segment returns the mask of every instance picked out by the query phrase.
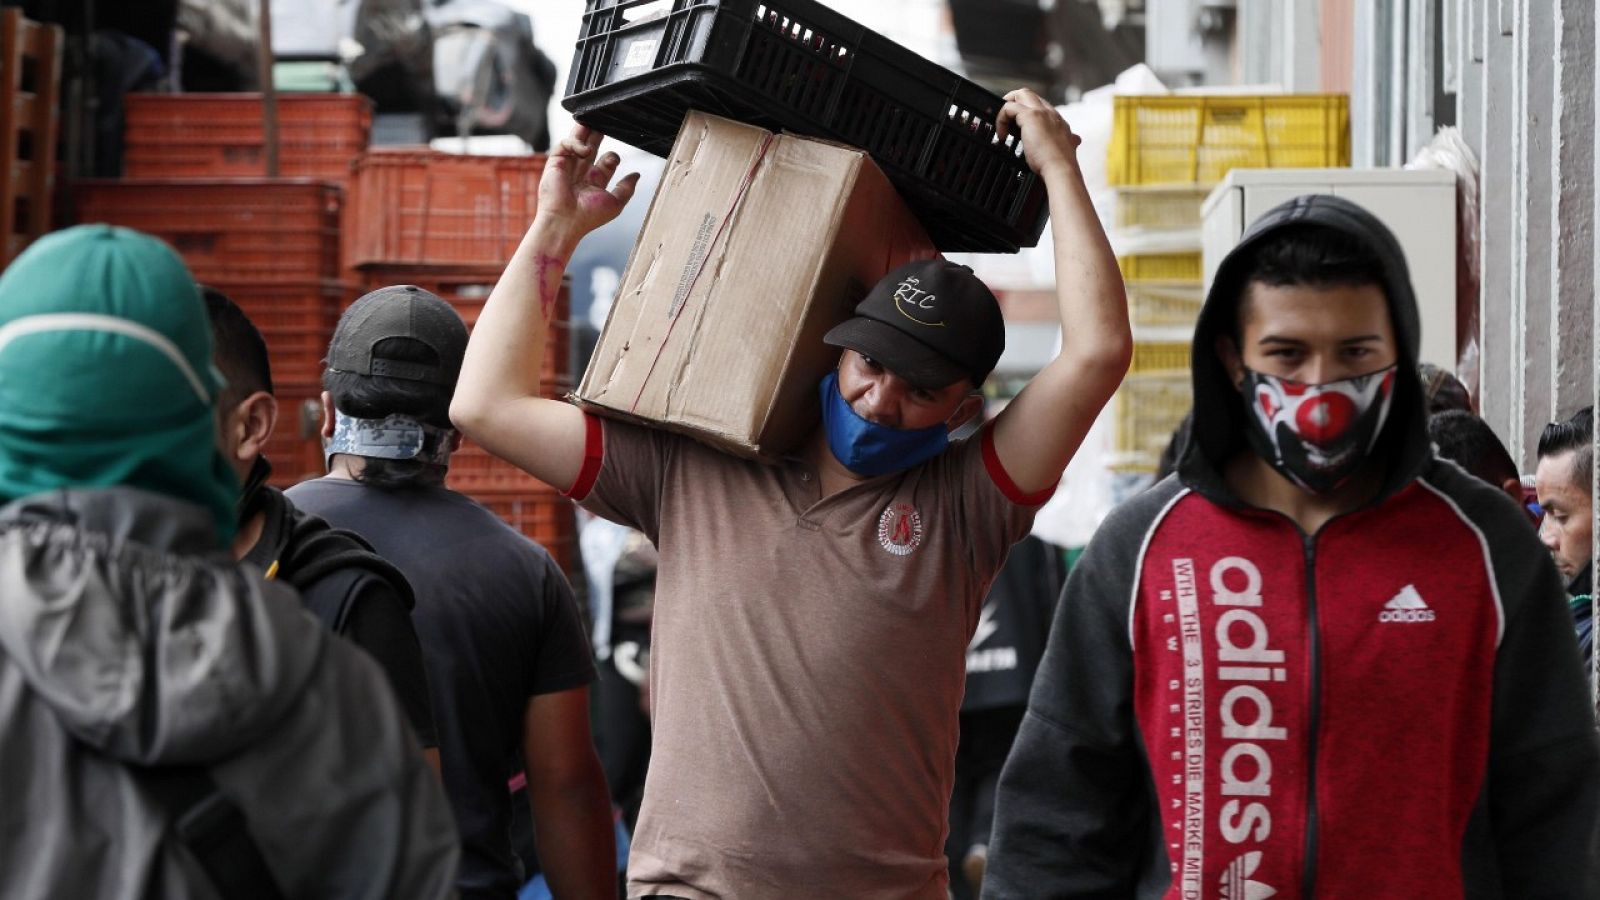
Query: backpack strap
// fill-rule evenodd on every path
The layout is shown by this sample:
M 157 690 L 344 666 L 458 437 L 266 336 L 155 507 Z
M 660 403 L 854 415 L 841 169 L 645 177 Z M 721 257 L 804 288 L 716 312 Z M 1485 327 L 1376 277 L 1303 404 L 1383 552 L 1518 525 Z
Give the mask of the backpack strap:
M 242 900 L 283 900 L 283 896 L 247 827 L 246 819 L 236 803 L 219 788 L 205 768 L 196 766 L 130 769 L 165 812 L 173 832 L 199 864 L 220 896 Z
M 297 586 L 300 592 L 303 605 L 332 633 L 345 636 L 349 631 L 350 621 L 363 579 L 376 576 L 364 569 L 346 568 Z

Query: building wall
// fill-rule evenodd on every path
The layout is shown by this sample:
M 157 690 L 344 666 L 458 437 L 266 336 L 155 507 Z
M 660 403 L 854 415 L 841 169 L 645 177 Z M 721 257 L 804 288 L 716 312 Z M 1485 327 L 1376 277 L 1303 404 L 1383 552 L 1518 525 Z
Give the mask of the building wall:
M 1436 126 L 1453 121 L 1476 156 L 1481 178 L 1475 219 L 1479 260 L 1477 385 L 1480 411 L 1527 473 L 1534 470 L 1538 435 L 1546 425 L 1600 399 L 1600 316 L 1596 316 L 1596 285 L 1600 283 L 1600 161 L 1595 148 L 1600 76 L 1596 0 L 1355 0 L 1353 122 L 1356 165 L 1402 164 L 1433 135 Z
M 1523 465 L 1531 468 L 1541 427 L 1595 401 L 1594 315 L 1596 274 L 1595 184 L 1598 173 L 1595 151 L 1597 34 L 1595 0 L 1445 0 L 1462 23 L 1446 53 L 1453 54 L 1461 76 L 1455 109 L 1484 172 L 1479 218 L 1482 266 L 1480 382 L 1483 386 L 1483 413 Z

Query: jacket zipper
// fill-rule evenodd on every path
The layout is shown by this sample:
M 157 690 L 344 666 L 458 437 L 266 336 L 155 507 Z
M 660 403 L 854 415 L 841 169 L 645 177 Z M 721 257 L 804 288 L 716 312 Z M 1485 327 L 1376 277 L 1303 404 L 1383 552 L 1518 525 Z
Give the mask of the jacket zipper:
M 1317 841 L 1317 800 L 1316 789 L 1317 767 L 1317 748 L 1320 702 L 1320 644 L 1315 577 L 1314 537 L 1301 533 L 1306 567 L 1308 630 L 1310 641 L 1310 665 L 1311 669 L 1308 735 L 1306 829 L 1301 893 L 1304 900 L 1311 900 L 1314 895 L 1315 865 Z

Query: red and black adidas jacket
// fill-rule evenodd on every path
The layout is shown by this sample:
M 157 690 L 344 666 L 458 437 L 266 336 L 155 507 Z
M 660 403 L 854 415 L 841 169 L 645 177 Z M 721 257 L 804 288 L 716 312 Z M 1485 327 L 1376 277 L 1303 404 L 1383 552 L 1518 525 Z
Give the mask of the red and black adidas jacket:
M 1312 539 L 1279 514 L 1220 506 L 1172 479 L 1120 510 L 1091 544 L 1069 580 L 1023 727 L 1003 775 L 985 897 L 1259 898 L 1308 897 L 1599 897 L 1600 754 L 1559 576 L 1509 500 L 1450 466 L 1438 465 L 1381 504 L 1335 519 Z
M 1019 735 L 1001 777 L 983 896 L 996 900 L 1085 897 L 1263 900 L 1270 898 L 1600 897 L 1600 746 L 1560 576 L 1515 502 L 1430 452 L 1415 373 L 1416 317 L 1402 263 L 1387 288 L 1405 353 L 1391 426 L 1378 450 L 1387 471 L 1379 498 L 1307 535 L 1287 516 L 1245 506 L 1229 495 L 1217 464 L 1240 450 L 1241 402 L 1210 350 L 1220 324 L 1204 312 L 1195 337 L 1195 428 L 1178 473 L 1114 511 L 1069 576 Z M 1290 209 L 1283 222 L 1319 218 L 1344 226 L 1348 211 L 1314 202 Z

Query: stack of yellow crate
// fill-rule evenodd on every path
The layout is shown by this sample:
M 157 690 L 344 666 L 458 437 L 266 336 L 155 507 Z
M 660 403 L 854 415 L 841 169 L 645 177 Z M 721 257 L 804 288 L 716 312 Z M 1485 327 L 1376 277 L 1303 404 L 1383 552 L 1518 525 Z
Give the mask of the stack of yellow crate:
M 1349 165 L 1349 115 L 1346 95 L 1167 95 L 1116 97 L 1107 176 L 1117 195 L 1112 234 L 1127 290 L 1136 343 L 1133 364 L 1115 402 L 1116 432 L 1112 468 L 1125 473 L 1153 473 L 1174 428 L 1190 407 L 1189 342 L 1204 294 L 1200 238 L 1200 208 L 1209 191 L 1233 168 L 1325 167 Z

